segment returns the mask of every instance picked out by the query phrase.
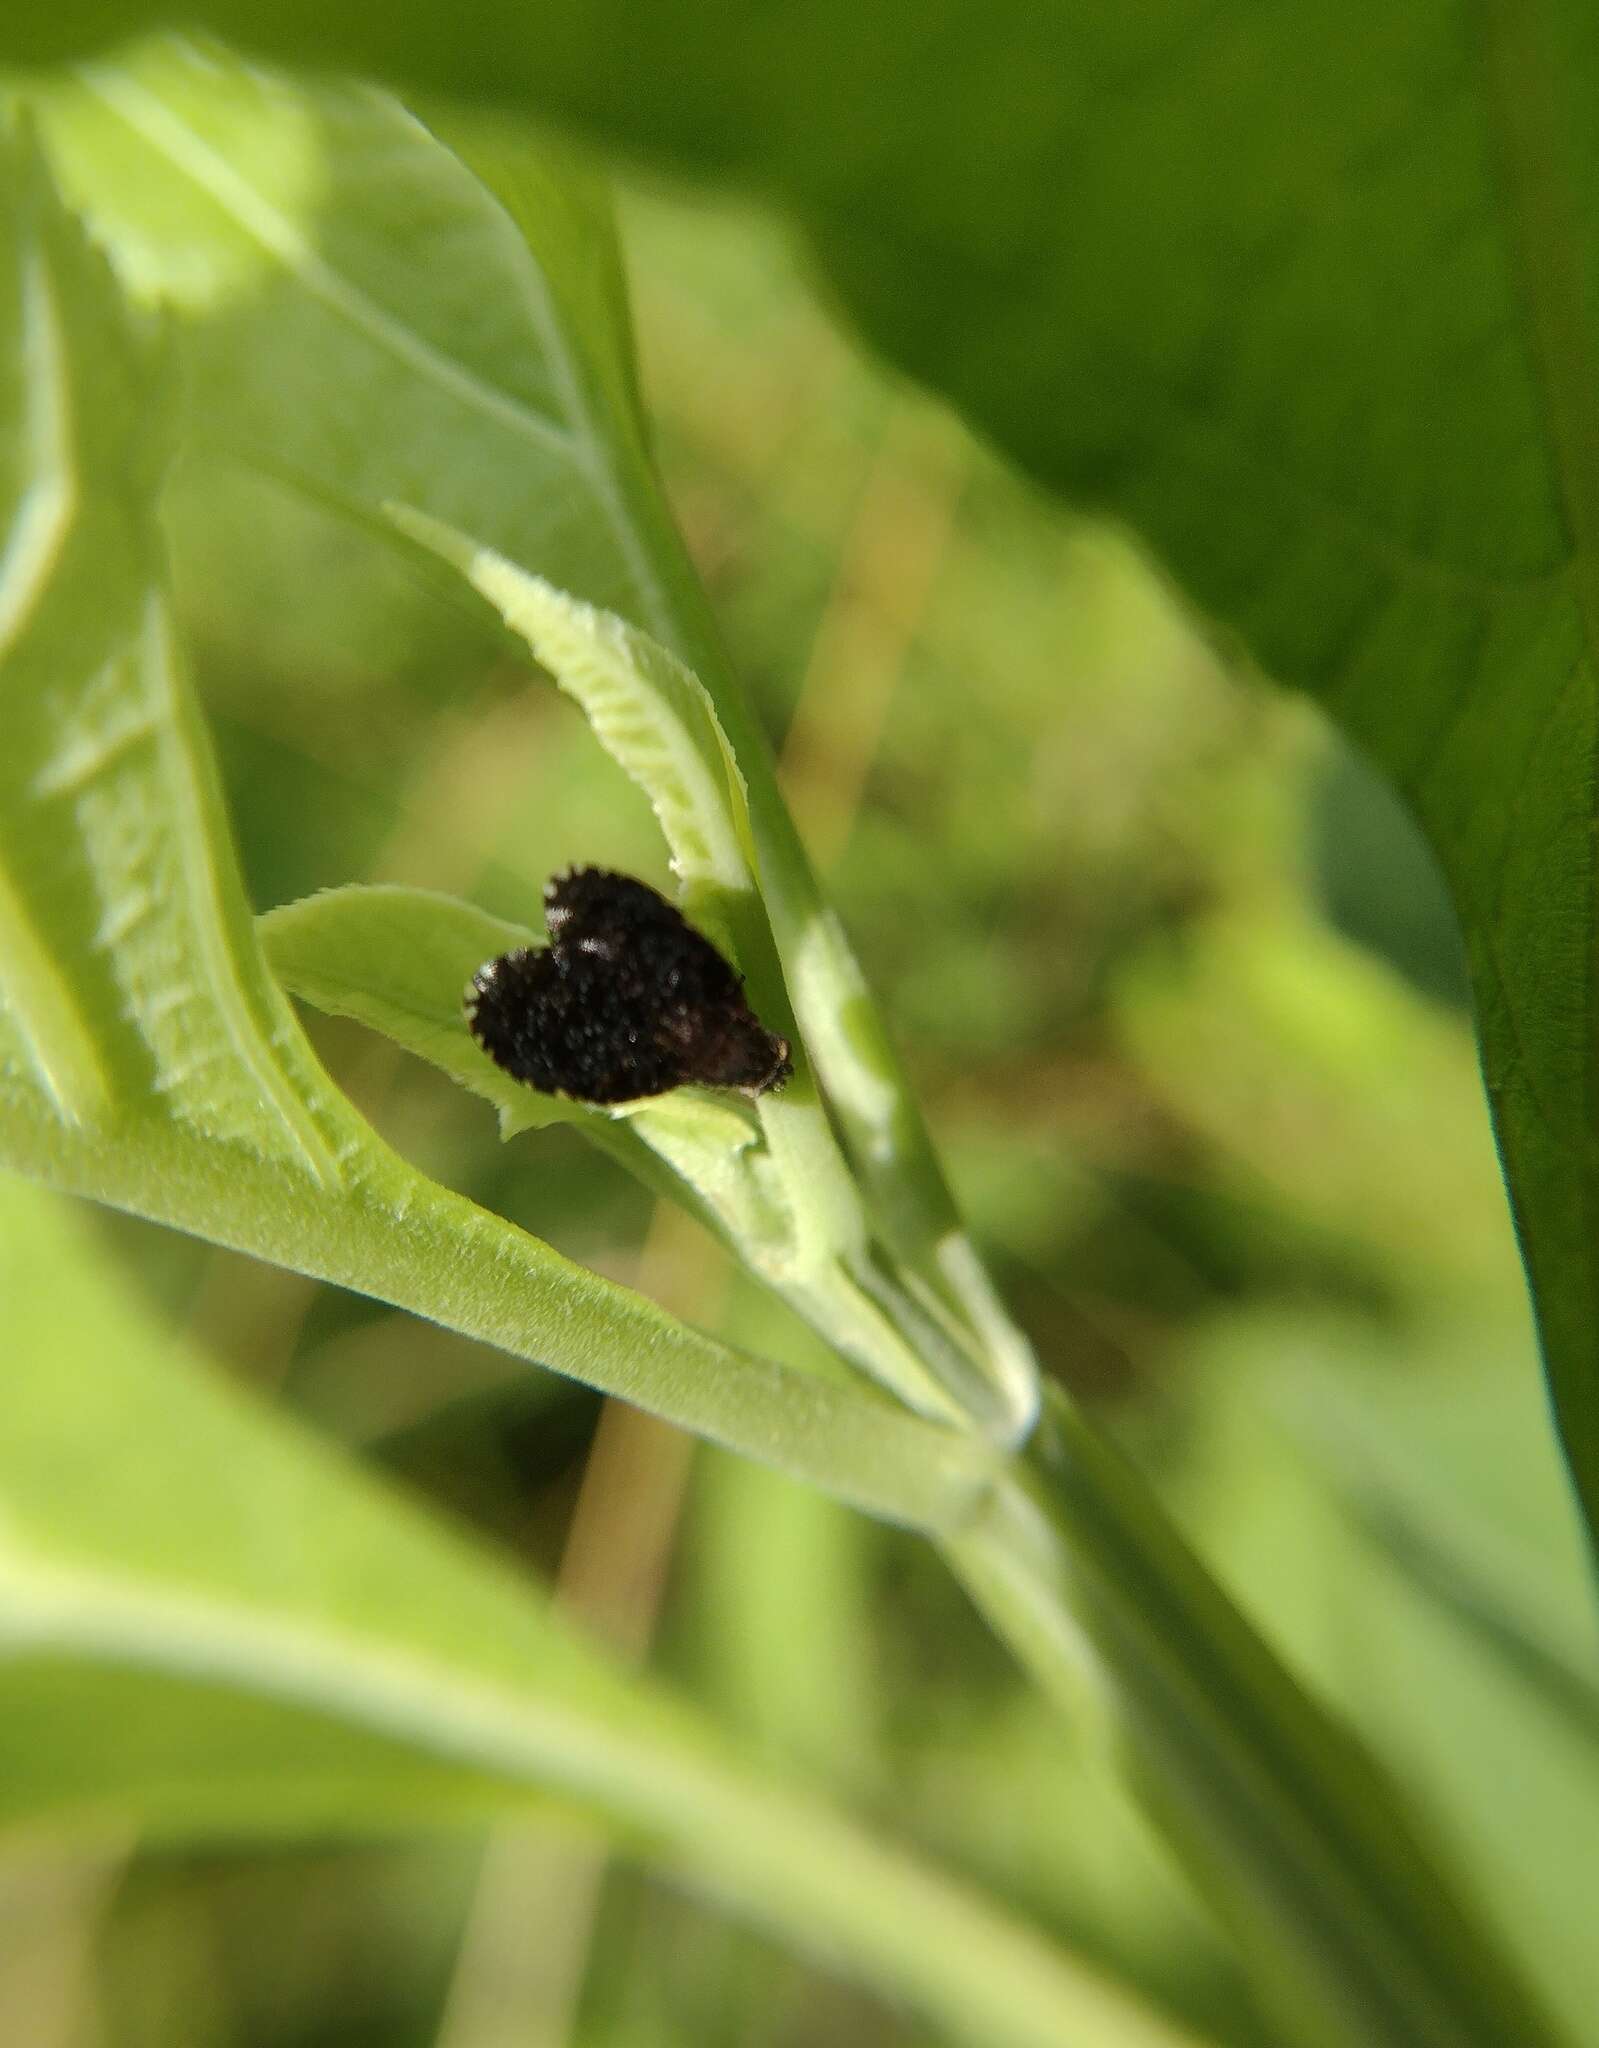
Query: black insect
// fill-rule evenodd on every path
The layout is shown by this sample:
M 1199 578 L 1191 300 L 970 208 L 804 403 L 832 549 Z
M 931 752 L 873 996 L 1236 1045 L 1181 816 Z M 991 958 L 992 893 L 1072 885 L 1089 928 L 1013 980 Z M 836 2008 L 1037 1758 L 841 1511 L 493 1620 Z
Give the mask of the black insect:
M 466 1021 L 480 1046 L 506 1073 L 540 1090 L 594 1103 L 613 1103 L 654 1096 L 688 1083 L 739 1089 L 754 1096 L 781 1084 L 792 1074 L 788 1041 L 764 1029 L 745 1001 L 741 978 L 715 948 L 662 895 L 638 880 L 599 868 L 578 868 L 551 879 L 545 893 L 549 946 L 512 951 L 481 966 L 465 994 Z

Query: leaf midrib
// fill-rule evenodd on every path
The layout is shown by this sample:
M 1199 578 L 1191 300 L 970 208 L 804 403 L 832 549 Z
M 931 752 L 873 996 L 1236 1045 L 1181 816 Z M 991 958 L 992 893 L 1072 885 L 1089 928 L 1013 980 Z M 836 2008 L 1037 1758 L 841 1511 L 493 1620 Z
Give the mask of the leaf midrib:
M 1204 2048 L 1199 2039 L 929 1866 L 880 1843 L 850 1820 L 724 1759 L 714 1736 L 666 1695 L 646 1699 L 585 1659 L 544 1677 L 573 1690 L 570 1704 L 540 1689 L 538 1677 L 461 1670 L 422 1646 L 171 1587 L 89 1563 L 58 1564 L 27 1550 L 0 1550 L 0 1659 L 39 1650 L 241 1690 L 414 1745 L 422 1755 L 540 1789 L 551 1786 L 647 1833 L 657 1855 L 694 1874 L 731 1903 L 793 1940 L 816 1932 L 817 1898 L 839 1889 L 823 1944 L 842 1951 L 852 1972 L 910 1995 L 960 2033 L 983 2032 L 1014 2047 L 1115 2036 L 1151 2048 Z M 930 1959 L 920 1928 L 938 1927 Z M 869 1901 L 897 1899 L 900 1909 L 872 1910 Z

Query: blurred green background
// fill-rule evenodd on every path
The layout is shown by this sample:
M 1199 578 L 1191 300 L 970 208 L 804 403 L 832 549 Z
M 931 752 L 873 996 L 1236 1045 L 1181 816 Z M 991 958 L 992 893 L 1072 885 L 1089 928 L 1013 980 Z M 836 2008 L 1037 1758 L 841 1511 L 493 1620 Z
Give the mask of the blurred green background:
M 1538 1668 L 1528 1640 L 1541 1629 L 1561 1672 L 1589 1663 L 1581 1569 L 1545 1421 L 1519 1271 L 1477 1077 L 1456 934 L 1430 859 L 1392 800 L 1317 718 L 1203 639 L 1120 534 L 1060 516 L 940 410 L 865 364 L 772 228 L 651 189 L 625 194 L 624 219 L 648 403 L 670 495 L 782 764 L 786 790 L 895 1024 L 973 1229 L 1042 1358 L 1123 1437 L 1216 1566 L 1304 1670 L 1396 1759 L 1479 1890 L 1515 1909 L 1529 1964 L 1576 2025 L 1599 2005 L 1581 1863 L 1599 1825 L 1593 1702 Z M 601 1403 L 591 1393 L 381 1307 L 116 1216 L 93 1217 L 105 1255 L 223 1365 L 526 1563 L 598 1632 L 709 1700 L 750 1734 L 1152 1994 L 1215 2042 L 1266 2042 L 1218 1931 L 1122 1787 L 1090 1699 L 1070 1741 L 920 1545 Z M 0 2014 L 29 2048 L 314 2048 L 915 2042 L 916 2027 L 565 1834 L 526 1827 L 495 1837 L 194 1856 L 114 1839 L 87 1850 L 12 1841 L 0 1855 Z M 357 878 L 456 891 L 525 922 L 547 874 L 575 858 L 665 877 L 654 822 L 566 701 L 505 663 L 478 624 L 373 544 L 248 476 L 205 469 L 174 490 L 184 609 L 257 908 Z M 332 1073 L 389 1140 L 425 1170 L 702 1324 L 792 1355 L 810 1341 L 706 1240 L 561 1127 L 500 1147 L 488 1109 L 356 1027 L 308 1021 Z

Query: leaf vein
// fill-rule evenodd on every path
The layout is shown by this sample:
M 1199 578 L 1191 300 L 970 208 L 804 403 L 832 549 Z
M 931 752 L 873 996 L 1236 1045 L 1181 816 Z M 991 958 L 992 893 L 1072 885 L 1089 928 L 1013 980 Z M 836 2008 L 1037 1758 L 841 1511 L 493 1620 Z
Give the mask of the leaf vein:
M 578 452 L 570 431 L 443 352 L 403 325 L 319 254 L 300 228 L 161 99 L 125 75 L 95 65 L 80 73 L 88 90 L 174 168 L 214 200 L 261 247 L 280 262 L 314 298 L 406 366 L 534 442 L 574 460 Z

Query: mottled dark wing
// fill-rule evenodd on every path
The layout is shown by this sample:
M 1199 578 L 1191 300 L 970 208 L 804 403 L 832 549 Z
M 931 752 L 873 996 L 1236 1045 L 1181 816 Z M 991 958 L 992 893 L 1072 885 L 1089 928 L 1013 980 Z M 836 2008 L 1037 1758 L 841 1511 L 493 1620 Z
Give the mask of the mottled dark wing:
M 703 935 L 679 918 L 675 929 L 648 925 L 634 930 L 616 972 L 638 995 L 640 1005 L 653 1011 L 653 1036 L 665 1056 L 681 1065 L 683 1079 L 707 1086 L 736 1088 L 758 1093 L 788 1077 L 788 1043 L 767 1032 L 747 1005 L 740 976 Z
M 465 1017 L 475 1039 L 492 1060 L 515 1079 L 550 1091 L 555 1086 L 545 1056 L 541 1022 L 559 983 L 558 972 L 550 952 L 540 947 L 515 950 L 484 964 L 474 975 L 465 999 Z
M 505 1071 L 537 1088 L 597 1104 L 651 1097 L 688 1082 L 759 1092 L 782 1083 L 791 1071 L 787 1041 L 766 1031 L 749 1009 L 736 971 L 677 909 L 644 883 L 603 869 L 579 868 L 552 879 L 545 893 L 551 946 L 510 953 L 480 969 L 468 993 L 467 1019 L 481 1046 Z
M 545 917 L 552 941 L 559 947 L 575 945 L 588 952 L 621 958 L 637 933 L 654 930 L 666 935 L 692 931 L 677 908 L 650 886 L 631 877 L 599 868 L 579 867 L 551 878 L 545 889 Z
M 553 948 L 516 951 L 486 964 L 474 977 L 467 1005 L 468 1025 L 485 1052 L 511 1076 L 545 1092 L 603 1104 L 648 1097 L 681 1085 L 688 1077 L 680 1053 L 657 1039 L 658 1004 L 635 982 L 619 981 L 613 962 L 583 952 L 565 953 Z

